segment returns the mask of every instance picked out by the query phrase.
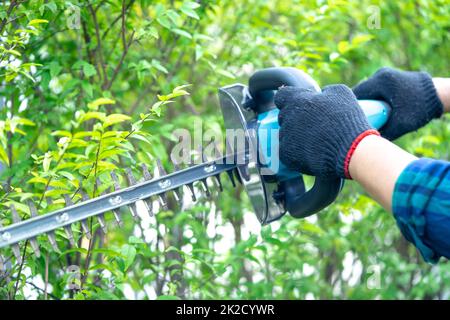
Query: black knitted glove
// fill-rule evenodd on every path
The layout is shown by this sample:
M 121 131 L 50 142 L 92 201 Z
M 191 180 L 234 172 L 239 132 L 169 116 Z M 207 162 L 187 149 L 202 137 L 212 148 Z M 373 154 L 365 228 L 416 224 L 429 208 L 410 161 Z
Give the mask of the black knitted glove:
M 281 110 L 279 114 L 280 133 L 279 137 L 280 145 L 280 160 L 289 168 L 303 173 L 320 177 L 333 177 L 351 178 L 348 172 L 348 166 L 351 157 L 358 143 L 368 134 L 380 134 L 370 126 L 351 89 L 343 85 L 332 85 L 324 88 L 322 93 L 304 90 L 292 87 L 281 88 L 275 95 L 275 104 Z
M 381 68 L 372 77 L 356 86 L 353 90 L 358 99 L 374 99 L 383 100 L 390 104 L 392 108 L 392 113 L 387 123 L 380 131 L 383 137 L 390 140 L 393 140 L 407 133 L 417 130 L 426 124 L 434 118 L 439 118 L 443 112 L 443 106 L 438 96 L 431 77 L 427 72 L 411 72 L 395 70 L 390 68 Z

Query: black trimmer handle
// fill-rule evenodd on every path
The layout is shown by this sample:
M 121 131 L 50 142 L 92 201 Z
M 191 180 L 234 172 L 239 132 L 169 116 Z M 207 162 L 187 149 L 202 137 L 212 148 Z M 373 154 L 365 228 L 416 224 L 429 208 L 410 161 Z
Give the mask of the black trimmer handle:
M 284 193 L 284 201 L 286 209 L 291 215 L 297 218 L 303 218 L 318 212 L 323 209 L 334 201 L 342 188 L 343 183 L 343 179 L 328 179 L 316 178 L 313 187 L 309 190 L 305 192 L 303 178 L 300 176 L 280 183 Z M 249 93 L 255 101 L 252 108 L 256 113 L 267 111 L 267 105 L 274 107 L 273 100 L 273 94 L 268 96 L 267 92 L 278 90 L 281 86 L 292 86 L 304 89 L 311 89 L 316 91 L 320 91 L 318 84 L 308 75 L 302 71 L 294 68 L 286 67 L 277 67 L 275 68 L 268 68 L 255 72 L 249 80 Z

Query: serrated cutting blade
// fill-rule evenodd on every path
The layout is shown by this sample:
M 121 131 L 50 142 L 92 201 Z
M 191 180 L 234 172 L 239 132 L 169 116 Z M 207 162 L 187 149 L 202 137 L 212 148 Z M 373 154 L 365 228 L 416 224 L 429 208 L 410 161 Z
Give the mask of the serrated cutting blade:
M 176 190 L 185 185 L 190 185 L 197 181 L 201 181 L 209 177 L 216 176 L 223 172 L 228 172 L 237 169 L 234 161 L 235 155 L 229 155 L 219 159 L 206 162 L 198 165 L 165 175 L 161 164 L 159 170 L 159 176 L 151 180 L 140 182 L 123 189 L 119 189 L 120 187 L 117 177 L 113 172 L 111 176 L 115 184 L 116 191 L 95 198 L 80 202 L 76 204 L 71 204 L 70 197 L 66 197 L 67 207 L 42 215 L 36 215 L 27 220 L 19 221 L 18 215 L 13 219 L 17 220 L 13 224 L 0 228 L 0 248 L 11 245 L 18 261 L 21 260 L 18 242 L 29 239 L 33 239 L 40 234 L 47 234 L 53 248 L 58 251 L 55 234 L 55 230 L 61 228 L 65 230 L 68 238 L 74 246 L 75 244 L 71 227 L 75 223 L 87 220 L 89 217 L 102 217 L 104 213 L 115 210 L 125 206 L 132 207 L 138 201 L 146 200 L 154 196 L 159 196 L 171 191 Z M 49 205 L 52 203 L 51 198 L 47 198 Z M 87 228 L 82 227 L 85 233 Z

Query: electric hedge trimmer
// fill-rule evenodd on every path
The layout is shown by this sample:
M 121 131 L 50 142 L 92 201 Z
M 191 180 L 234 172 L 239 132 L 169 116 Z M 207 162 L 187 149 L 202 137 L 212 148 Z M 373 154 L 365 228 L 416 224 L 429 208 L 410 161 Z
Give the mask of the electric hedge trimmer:
M 28 240 L 36 255 L 41 255 L 36 237 L 45 234 L 53 248 L 58 251 L 55 235 L 55 229 L 63 228 L 72 246 L 76 244 L 72 228 L 75 223 L 80 224 L 84 236 L 91 237 L 90 230 L 87 224 L 87 218 L 96 217 L 101 228 L 106 232 L 105 213 L 111 212 L 117 223 L 121 224 L 120 207 L 128 207 L 134 219 L 138 217 L 136 202 L 142 201 L 146 204 L 148 212 L 152 213 L 151 197 L 158 197 L 162 207 L 166 207 L 167 193 L 172 191 L 176 199 L 180 199 L 180 189 L 185 186 L 192 194 L 192 199 L 197 200 L 193 183 L 201 183 L 206 194 L 209 194 L 207 179 L 213 177 L 221 190 L 221 174 L 226 173 L 234 185 L 236 180 L 243 184 L 259 221 L 264 225 L 281 218 L 287 211 L 295 218 L 302 218 L 318 212 L 333 202 L 343 186 L 343 179 L 316 179 L 311 189 L 307 190 L 301 173 L 291 171 L 278 161 L 278 111 L 273 102 L 274 93 L 282 86 L 294 86 L 302 89 L 321 90 L 316 82 L 302 71 L 292 68 L 269 68 L 255 72 L 250 79 L 248 87 L 241 84 L 234 84 L 219 89 L 219 100 L 227 132 L 239 132 L 244 138 L 244 143 L 228 143 L 228 155 L 168 174 L 158 160 L 156 167 L 159 175 L 153 179 L 147 167 L 142 165 L 143 182 L 137 183 L 130 170 L 125 174 L 130 186 L 122 189 L 118 178 L 113 172 L 111 176 L 115 186 L 115 191 L 89 200 L 86 194 L 82 193 L 83 201 L 76 204 L 72 203 L 70 196 L 64 195 L 66 207 L 50 213 L 39 215 L 35 205 L 31 202 L 27 203 L 32 217 L 22 221 L 15 208 L 11 205 L 12 224 L 4 227 L 0 226 L 0 248 L 10 246 L 17 260 L 22 261 L 18 243 Z M 390 108 L 385 102 L 372 100 L 359 100 L 360 105 L 367 116 L 370 124 L 377 129 L 383 126 L 388 119 Z M 0 257 L 0 268 L 4 258 Z

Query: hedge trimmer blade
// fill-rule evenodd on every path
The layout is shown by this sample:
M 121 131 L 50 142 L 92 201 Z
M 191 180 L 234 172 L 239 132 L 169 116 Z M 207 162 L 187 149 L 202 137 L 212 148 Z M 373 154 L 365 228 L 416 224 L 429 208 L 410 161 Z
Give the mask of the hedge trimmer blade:
M 86 193 L 79 188 L 82 199 L 80 203 L 74 204 L 70 195 L 63 195 L 67 207 L 39 216 L 35 204 L 31 201 L 27 202 L 31 215 L 30 219 L 22 220 L 14 206 L 10 206 L 13 224 L 4 227 L 0 226 L 0 248 L 10 246 L 18 263 L 23 262 L 18 242 L 28 240 L 36 256 L 40 256 L 40 250 L 36 237 L 45 233 L 53 249 L 59 252 L 54 230 L 63 228 L 70 243 L 73 247 L 78 245 L 71 226 L 80 222 L 82 232 L 86 238 L 92 238 L 91 231 L 87 223 L 87 218 L 96 217 L 102 231 L 106 233 L 107 229 L 104 214 L 111 211 L 118 226 L 122 225 L 119 209 L 123 207 L 128 207 L 133 218 L 138 222 L 139 218 L 136 202 L 143 201 L 145 208 L 150 216 L 154 215 L 151 197 L 157 197 L 162 209 L 167 209 L 167 193 L 172 192 L 175 199 L 181 206 L 183 199 L 180 193 L 181 187 L 186 186 L 195 202 L 197 198 L 194 187 L 194 182 L 200 182 L 206 195 L 210 196 L 207 178 L 214 177 L 220 191 L 222 191 L 220 174 L 226 172 L 234 185 L 234 177 L 237 167 L 234 155 L 226 156 L 207 162 L 203 154 L 203 163 L 167 174 L 159 160 L 156 166 L 157 176 L 153 179 L 146 165 L 142 165 L 143 181 L 138 183 L 129 168 L 125 176 L 129 186 L 122 189 L 116 174 L 112 171 L 111 176 L 115 191 L 89 200 Z M 0 268 L 5 260 L 0 254 Z M 51 204 L 51 199 L 47 197 L 47 202 Z

